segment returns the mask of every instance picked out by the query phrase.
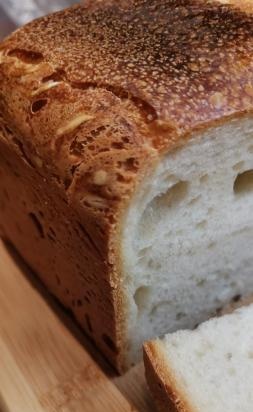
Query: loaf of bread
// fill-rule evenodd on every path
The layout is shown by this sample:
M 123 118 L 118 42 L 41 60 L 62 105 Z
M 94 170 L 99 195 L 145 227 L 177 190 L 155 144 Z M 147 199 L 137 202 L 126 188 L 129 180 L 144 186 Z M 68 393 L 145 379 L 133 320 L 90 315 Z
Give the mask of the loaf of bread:
M 181 328 L 194 326 L 233 297 L 253 290 L 253 55 L 253 20 L 251 3 L 240 1 L 169 0 L 109 0 L 104 1 L 87 1 L 84 6 L 77 6 L 37 20 L 18 30 L 0 45 L 0 223 L 2 235 L 12 243 L 49 289 L 74 315 L 79 323 L 114 365 L 121 371 L 140 358 L 142 342 L 155 336 Z
M 214 318 L 204 323 L 193 331 L 185 330 L 166 335 L 163 339 L 149 342 L 145 346 L 145 353 L 146 375 L 159 411 L 192 412 L 252 412 L 253 398 L 252 384 L 253 380 L 253 305 L 236 310 L 233 314 L 225 315 L 220 318 Z

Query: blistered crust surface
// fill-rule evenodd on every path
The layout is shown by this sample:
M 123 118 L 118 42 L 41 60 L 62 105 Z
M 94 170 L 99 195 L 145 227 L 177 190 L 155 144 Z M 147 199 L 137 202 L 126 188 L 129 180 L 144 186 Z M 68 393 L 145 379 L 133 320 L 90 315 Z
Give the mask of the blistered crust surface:
M 137 0 L 129 2 L 129 7 L 124 1 L 121 6 L 109 1 L 106 7 L 86 9 L 77 7 L 38 20 L 15 34 L 7 41 L 6 46 L 10 48 L 18 44 L 20 48 L 35 50 L 43 54 L 45 61 L 65 70 L 69 79 L 74 82 L 84 82 L 102 86 L 109 85 L 122 95 L 127 94 L 135 100 L 136 105 L 142 105 L 146 114 L 146 121 L 156 126 L 171 129 L 178 132 L 184 131 L 201 123 L 252 108 L 253 101 L 253 90 L 252 86 L 253 74 L 252 60 L 253 32 L 253 18 L 251 13 L 240 10 L 237 5 L 222 4 L 197 0 L 172 0 L 160 1 Z M 164 136 L 153 143 L 157 146 L 168 144 Z

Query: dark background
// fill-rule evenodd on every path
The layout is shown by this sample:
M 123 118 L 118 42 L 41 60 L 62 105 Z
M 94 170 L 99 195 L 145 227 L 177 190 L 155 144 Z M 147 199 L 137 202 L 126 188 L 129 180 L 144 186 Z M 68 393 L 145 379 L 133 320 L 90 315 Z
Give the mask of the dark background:
M 7 35 L 8 34 L 15 29 L 15 25 L 11 22 L 3 11 L 1 7 L 0 8 L 0 37 L 1 39 Z

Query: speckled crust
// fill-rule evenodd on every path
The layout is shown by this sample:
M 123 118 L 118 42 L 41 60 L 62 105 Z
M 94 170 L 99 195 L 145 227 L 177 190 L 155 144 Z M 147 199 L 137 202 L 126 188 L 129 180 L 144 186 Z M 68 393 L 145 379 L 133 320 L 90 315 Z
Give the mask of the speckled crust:
M 122 272 L 118 247 L 123 217 L 132 196 L 143 176 L 153 169 L 162 154 L 185 143 L 195 129 L 207 127 L 235 116 L 241 116 L 253 109 L 253 19 L 248 2 L 223 5 L 199 0 L 108 0 L 102 4 L 97 0 L 39 19 L 18 30 L 0 45 L 0 106 L 1 140 L 0 161 L 3 176 L 9 175 L 0 182 L 0 196 L 5 197 L 5 213 L 1 208 L 0 223 L 6 234 L 59 299 L 74 312 L 76 318 L 118 369 L 123 369 L 126 344 L 125 329 L 126 307 L 121 286 Z M 49 226 L 53 218 L 62 226 L 65 219 L 74 228 L 77 221 L 80 225 L 75 236 L 71 229 L 67 239 L 61 229 L 62 254 L 55 258 L 59 246 L 44 234 L 38 246 L 43 249 L 44 264 L 40 263 L 16 229 L 10 229 L 15 211 L 7 206 L 11 189 L 17 202 L 16 184 L 29 198 L 29 206 L 20 207 L 19 221 L 31 213 L 35 233 L 26 236 L 30 243 L 37 240 L 39 211 L 46 217 L 49 201 L 53 210 L 42 224 Z M 21 180 L 10 171 L 14 168 L 6 163 L 12 152 L 14 165 L 20 160 L 24 171 L 20 170 Z M 61 285 L 52 286 L 53 268 L 61 267 Z M 65 298 L 65 282 L 72 288 L 72 298 Z M 41 191 L 48 197 L 42 205 L 37 203 Z M 78 263 L 80 254 L 86 258 Z M 27 193 L 27 184 L 33 188 Z
M 154 341 L 148 342 L 144 345 L 144 357 L 145 371 L 147 382 L 156 405 L 159 412 L 197 412 L 197 410 L 191 405 L 183 391 L 179 386 L 169 369 L 168 361 L 166 360 L 166 356 L 163 352 L 162 344 L 158 341 Z

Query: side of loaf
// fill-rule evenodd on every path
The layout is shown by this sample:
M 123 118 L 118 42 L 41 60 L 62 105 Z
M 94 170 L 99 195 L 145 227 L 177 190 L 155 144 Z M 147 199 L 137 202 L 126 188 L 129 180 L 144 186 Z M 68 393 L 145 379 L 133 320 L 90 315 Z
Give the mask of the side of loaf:
M 166 335 L 163 339 L 149 342 L 144 345 L 144 358 L 148 383 L 156 401 L 159 411 L 189 412 L 222 412 L 226 411 L 235 412 L 251 412 L 253 400 L 252 386 L 253 378 L 253 329 L 252 325 L 253 315 L 253 304 L 239 309 L 231 314 L 212 319 L 202 324 L 196 329 L 192 331 L 185 330 Z
M 192 327 L 236 295 L 244 295 L 253 290 L 253 257 L 251 251 L 253 236 L 253 114 L 253 17 L 251 8 L 244 1 L 208 2 L 201 0 L 114 0 L 106 2 L 90 2 L 39 19 L 16 31 L 0 45 L 0 228 L 2 236 L 12 243 L 53 294 L 73 313 L 79 323 L 113 364 L 121 371 L 140 359 L 142 342 L 155 336 L 184 327 Z

